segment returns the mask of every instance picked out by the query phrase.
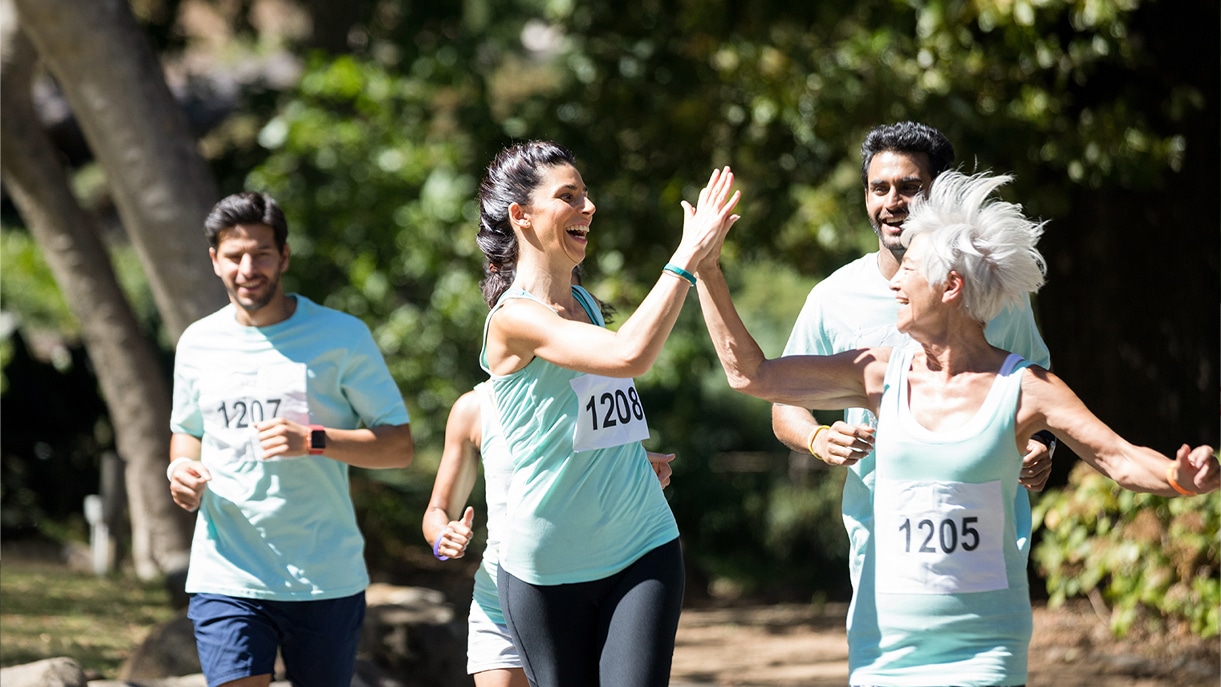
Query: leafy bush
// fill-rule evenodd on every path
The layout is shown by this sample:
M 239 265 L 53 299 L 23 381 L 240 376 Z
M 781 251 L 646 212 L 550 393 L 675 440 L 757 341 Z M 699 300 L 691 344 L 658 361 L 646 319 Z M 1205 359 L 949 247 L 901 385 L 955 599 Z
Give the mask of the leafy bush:
M 1097 589 L 1112 606 L 1111 630 L 1122 637 L 1140 620 L 1153 630 L 1165 622 L 1186 621 L 1192 632 L 1204 637 L 1217 637 L 1221 620 L 1221 558 L 1218 536 L 1221 515 L 1215 497 L 1171 498 L 1129 492 L 1083 463 L 1072 471 L 1067 488 L 1044 495 L 1034 509 L 1035 527 L 1043 525 L 1042 540 L 1032 553 L 1042 575 L 1046 578 L 1050 605 L 1060 605 L 1069 597 L 1086 595 Z

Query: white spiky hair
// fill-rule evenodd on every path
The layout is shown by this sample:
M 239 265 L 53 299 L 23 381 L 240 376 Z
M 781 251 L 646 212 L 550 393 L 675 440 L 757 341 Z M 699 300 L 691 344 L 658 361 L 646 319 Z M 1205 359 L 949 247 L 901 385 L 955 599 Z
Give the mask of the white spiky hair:
M 964 277 L 965 310 L 975 319 L 986 323 L 1006 309 L 1020 305 L 1025 295 L 1037 291 L 1044 283 L 1046 264 L 1036 245 L 1043 232 L 1044 222 L 1031 221 L 1023 215 L 1021 205 L 990 198 L 994 190 L 1012 180 L 1013 176 L 982 173 L 968 176 L 956 171 L 947 171 L 934 180 L 926 198 L 916 203 L 904 225 L 902 240 L 906 247 L 916 235 L 926 234 L 926 251 L 921 269 L 931 285 L 941 285 L 952 270 Z

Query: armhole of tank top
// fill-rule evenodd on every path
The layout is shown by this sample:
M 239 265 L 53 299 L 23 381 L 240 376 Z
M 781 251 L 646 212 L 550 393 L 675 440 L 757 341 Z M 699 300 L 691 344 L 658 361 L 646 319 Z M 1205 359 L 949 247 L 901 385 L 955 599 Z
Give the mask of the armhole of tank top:
M 593 324 L 600 327 L 605 326 L 601 314 L 600 308 L 598 308 L 596 301 L 590 293 L 582 287 L 578 285 L 573 285 L 572 292 L 587 315 Z
M 908 381 L 908 372 L 911 366 L 913 355 L 911 347 L 892 347 L 891 367 L 887 372 L 887 376 L 896 389 L 892 397 L 895 405 L 896 421 L 903 424 L 914 423 L 914 418 L 910 417 Z
M 504 375 L 497 375 L 492 372 L 486 356 L 488 334 L 490 330 L 491 317 L 509 300 L 515 298 L 534 302 L 547 308 L 554 313 L 555 310 L 526 290 L 518 288 L 506 291 L 491 309 L 485 323 L 480 354 L 480 361 L 482 369 L 492 378 L 504 378 L 517 374 L 531 365 L 534 361 L 540 359 L 534 355 L 528 363 L 517 371 Z

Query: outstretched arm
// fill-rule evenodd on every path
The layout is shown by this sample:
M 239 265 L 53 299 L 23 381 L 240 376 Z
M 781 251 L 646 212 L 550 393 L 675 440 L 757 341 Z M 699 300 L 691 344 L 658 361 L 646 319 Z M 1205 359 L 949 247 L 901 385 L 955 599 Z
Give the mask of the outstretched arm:
M 1192 450 L 1186 443 L 1178 449 L 1173 459 L 1150 448 L 1133 445 L 1115 432 L 1092 413 L 1068 386 L 1054 374 L 1039 367 L 1031 367 L 1024 376 L 1018 411 L 1019 436 L 1027 436 L 1044 429 L 1050 430 L 1091 466 L 1129 490 L 1171 496 L 1211 492 L 1221 486 L 1221 473 L 1213 446 L 1199 446 Z
M 481 443 L 481 411 L 477 391 L 468 391 L 455 401 L 447 421 L 443 452 L 429 503 L 422 521 L 422 533 L 438 555 L 453 558 L 462 557 L 472 537 L 473 508 L 464 508 L 476 481 L 479 447 Z

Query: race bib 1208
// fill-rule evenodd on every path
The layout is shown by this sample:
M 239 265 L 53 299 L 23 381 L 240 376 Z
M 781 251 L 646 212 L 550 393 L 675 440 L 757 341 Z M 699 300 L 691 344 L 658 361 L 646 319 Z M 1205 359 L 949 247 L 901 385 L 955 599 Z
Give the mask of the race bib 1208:
M 613 447 L 647 439 L 649 435 L 643 405 L 631 378 L 615 378 L 586 374 L 572 379 L 570 383 L 578 399 L 579 414 L 574 434 L 574 451 L 584 451 Z

